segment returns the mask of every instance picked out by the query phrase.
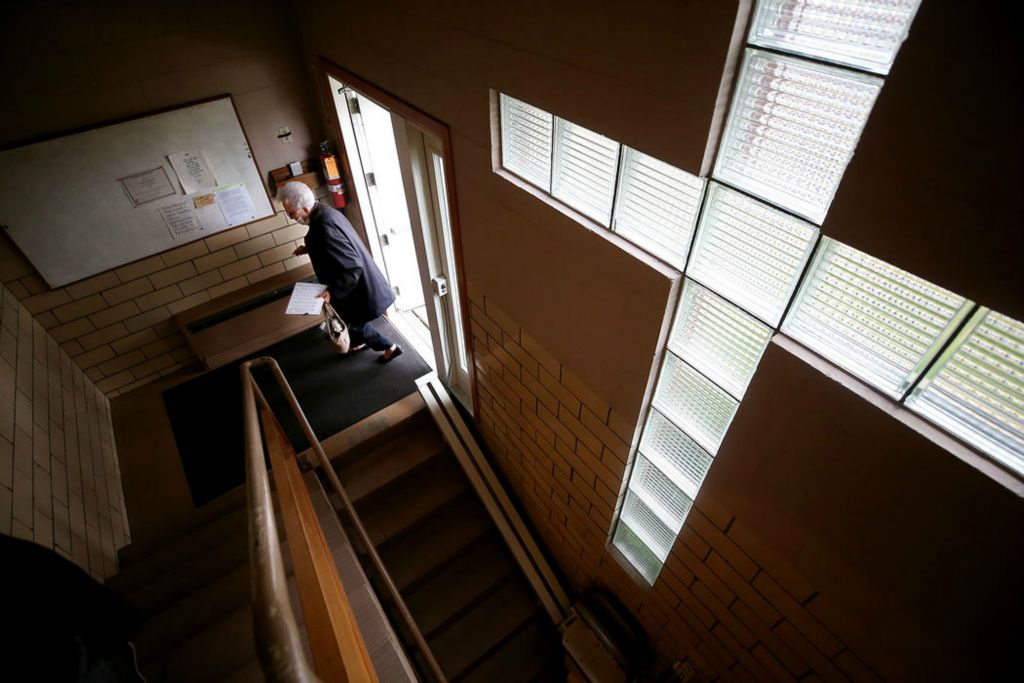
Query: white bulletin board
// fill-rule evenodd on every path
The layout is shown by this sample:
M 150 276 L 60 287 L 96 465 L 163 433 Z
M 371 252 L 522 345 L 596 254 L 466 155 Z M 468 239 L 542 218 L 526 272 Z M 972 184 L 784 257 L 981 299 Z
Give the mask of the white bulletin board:
M 0 152 L 0 223 L 52 289 L 273 214 L 273 210 L 230 96 L 225 96 Z

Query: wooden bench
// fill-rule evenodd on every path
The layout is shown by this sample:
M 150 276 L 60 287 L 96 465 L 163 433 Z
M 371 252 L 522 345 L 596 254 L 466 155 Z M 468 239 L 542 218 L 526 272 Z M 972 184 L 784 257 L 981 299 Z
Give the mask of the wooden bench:
M 208 370 L 223 366 L 316 325 L 322 320 L 322 316 L 287 315 L 285 311 L 294 283 L 312 277 L 313 273 L 311 265 L 307 264 L 301 267 L 226 294 L 177 314 L 173 317 L 193 350 Z

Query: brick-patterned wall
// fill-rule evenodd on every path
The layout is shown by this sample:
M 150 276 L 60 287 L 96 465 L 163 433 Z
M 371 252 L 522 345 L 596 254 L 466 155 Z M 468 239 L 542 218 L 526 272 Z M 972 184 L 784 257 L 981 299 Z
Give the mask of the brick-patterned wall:
M 117 571 L 117 549 L 130 542 L 108 401 L 98 386 L 91 381 L 6 287 L 0 287 L 3 302 L 0 311 L 0 531 L 52 548 L 101 580 Z
M 796 680 L 875 681 L 879 676 L 846 646 L 827 617 L 837 610 L 792 568 L 713 502 L 699 497 L 653 589 L 641 588 L 610 554 L 606 542 L 636 428 L 581 382 L 566 365 L 547 352 L 485 295 L 471 291 L 471 316 L 479 405 L 478 423 L 497 463 L 555 560 L 577 590 L 595 581 L 612 588 L 644 626 L 663 663 L 688 657 L 709 680 Z
M 308 256 L 291 256 L 308 228 L 290 221 L 275 201 L 275 215 L 242 227 L 234 228 L 57 289 L 51 290 L 30 264 L 21 257 L 12 243 L 0 251 L 5 277 L 4 284 L 106 396 L 112 398 L 197 361 L 171 316 L 223 294 L 308 263 Z

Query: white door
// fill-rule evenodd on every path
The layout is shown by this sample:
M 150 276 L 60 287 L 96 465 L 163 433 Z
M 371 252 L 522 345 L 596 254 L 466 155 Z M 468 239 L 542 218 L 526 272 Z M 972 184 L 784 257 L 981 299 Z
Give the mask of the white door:
M 468 410 L 472 411 L 470 365 L 461 313 L 461 286 L 458 280 L 442 140 L 332 78 L 329 79 L 360 207 L 374 259 L 385 268 L 391 285 L 397 286 L 396 313 L 388 318 L 427 358 L 449 390 Z M 424 322 L 428 331 L 420 325 L 408 324 L 412 316 Z
M 452 393 L 468 410 L 472 411 L 471 383 L 465 333 L 461 311 L 461 287 L 457 277 L 455 246 L 453 238 L 443 144 L 435 135 L 406 121 L 403 131 L 395 126 L 403 167 L 421 279 L 439 376 Z
M 388 279 L 396 293 L 395 308 L 400 311 L 413 310 L 424 306 L 424 299 L 417 273 L 417 264 L 405 191 L 395 140 L 394 125 L 391 113 L 375 102 L 346 88 L 342 88 L 353 144 L 345 141 L 354 175 L 358 166 L 361 175 L 356 184 L 363 186 L 361 196 L 368 198 L 368 206 L 363 206 L 364 221 L 369 239 L 377 241 L 376 257 L 381 261 Z M 351 160 L 353 156 L 358 156 L 358 164 Z

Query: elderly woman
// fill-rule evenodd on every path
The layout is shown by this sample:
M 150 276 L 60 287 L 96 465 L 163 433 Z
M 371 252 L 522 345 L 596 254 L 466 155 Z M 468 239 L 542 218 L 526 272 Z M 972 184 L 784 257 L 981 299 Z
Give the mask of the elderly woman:
M 299 182 L 290 182 L 278 189 L 278 196 L 289 218 L 309 227 L 303 245 L 294 250 L 295 255 L 308 254 L 318 281 L 328 287 L 321 296 L 332 305 L 349 327 L 352 352 L 368 347 L 376 351 L 383 352 L 377 361 L 385 363 L 402 354 L 402 348 L 372 327 L 371 321 L 382 315 L 395 299 L 393 290 L 345 216 L 333 208 L 317 202 L 309 187 Z

